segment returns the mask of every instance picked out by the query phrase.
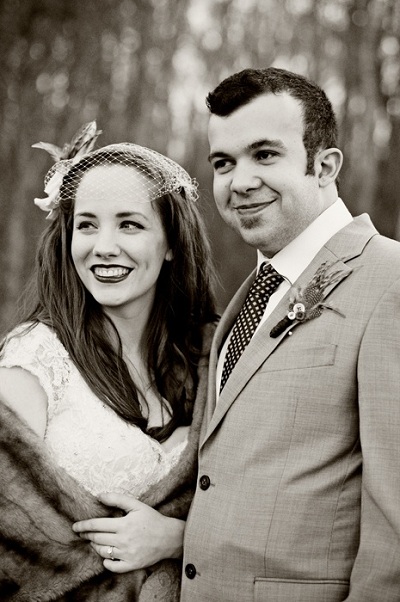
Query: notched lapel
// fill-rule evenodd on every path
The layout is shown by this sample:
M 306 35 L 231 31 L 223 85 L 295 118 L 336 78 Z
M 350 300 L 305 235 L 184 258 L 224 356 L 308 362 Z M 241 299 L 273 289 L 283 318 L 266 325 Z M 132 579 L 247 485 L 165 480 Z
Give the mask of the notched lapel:
M 223 314 L 216 329 L 210 352 L 209 374 L 208 401 L 204 418 L 206 425 L 210 424 L 216 405 L 216 368 L 220 351 L 224 341 L 228 333 L 232 328 L 238 314 L 244 302 L 253 281 L 256 275 L 256 270 L 254 270 L 243 283 L 231 300 Z M 203 428 L 203 432 L 209 430 Z

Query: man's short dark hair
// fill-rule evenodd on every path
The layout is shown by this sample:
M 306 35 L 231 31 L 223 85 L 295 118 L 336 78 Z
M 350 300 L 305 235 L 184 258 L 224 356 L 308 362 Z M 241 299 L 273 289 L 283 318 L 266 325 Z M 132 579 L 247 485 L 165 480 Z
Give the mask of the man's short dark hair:
M 271 67 L 264 69 L 246 69 L 232 75 L 224 80 L 207 96 L 206 103 L 211 113 L 222 117 L 227 116 L 261 95 L 270 93 L 277 94 L 286 92 L 301 103 L 303 111 L 303 120 L 304 126 L 303 141 L 307 156 L 307 164 L 306 175 L 314 175 L 314 160 L 317 153 L 321 150 L 337 146 L 337 122 L 332 106 L 324 91 L 314 83 L 301 75 L 282 69 Z

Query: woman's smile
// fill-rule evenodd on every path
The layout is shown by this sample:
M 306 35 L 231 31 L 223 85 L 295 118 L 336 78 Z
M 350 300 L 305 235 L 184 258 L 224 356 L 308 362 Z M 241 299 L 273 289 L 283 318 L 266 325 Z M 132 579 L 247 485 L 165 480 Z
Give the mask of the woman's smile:
M 95 277 L 99 282 L 108 283 L 116 283 L 121 282 L 127 278 L 132 271 L 132 268 L 128 268 L 121 266 L 115 265 L 109 266 L 95 265 L 90 268 L 93 273 Z

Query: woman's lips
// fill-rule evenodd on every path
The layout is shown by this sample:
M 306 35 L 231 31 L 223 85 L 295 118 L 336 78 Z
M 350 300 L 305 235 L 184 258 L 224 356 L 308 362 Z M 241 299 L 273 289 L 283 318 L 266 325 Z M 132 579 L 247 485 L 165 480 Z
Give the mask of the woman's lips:
M 122 281 L 126 279 L 132 270 L 132 269 L 121 266 L 92 266 L 91 269 L 96 279 L 97 280 L 104 283 L 114 283 Z

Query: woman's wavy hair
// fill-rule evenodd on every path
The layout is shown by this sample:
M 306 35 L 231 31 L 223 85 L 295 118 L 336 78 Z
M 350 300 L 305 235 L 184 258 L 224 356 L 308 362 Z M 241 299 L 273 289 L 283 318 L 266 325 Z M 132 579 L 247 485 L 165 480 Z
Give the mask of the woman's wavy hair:
M 25 311 L 23 322 L 42 322 L 54 329 L 84 379 L 95 394 L 125 420 L 136 425 L 159 441 L 165 440 L 177 426 L 190 424 L 197 382 L 197 365 L 201 354 L 203 325 L 216 319 L 213 291 L 214 269 L 211 260 L 210 247 L 202 218 L 195 204 L 185 198 L 184 190 L 168 193 L 152 202 L 160 217 L 174 259 L 164 262 L 156 286 L 155 298 L 145 334 L 146 347 L 144 351 L 149 373 L 154 379 L 153 383 L 161 398 L 168 400 L 172 410 L 171 420 L 162 427 L 147 428 L 147 421 L 142 415 L 139 401 L 138 386 L 134 381 L 123 358 L 121 341 L 115 328 L 101 307 L 83 285 L 75 269 L 71 255 L 74 201 L 76 190 L 84 174 L 92 168 L 99 165 L 99 150 L 94 162 L 89 154 L 75 165 L 64 178 L 60 191 L 60 201 L 56 216 L 42 235 L 37 252 L 34 281 L 26 295 L 34 299 L 34 307 Z M 139 157 L 129 157 L 127 153 L 114 150 L 111 156 L 108 150 L 105 163 L 137 167 L 149 177 L 160 177 L 160 167 L 148 164 Z M 114 330 L 118 343 L 117 349 L 110 338 L 110 328 Z

